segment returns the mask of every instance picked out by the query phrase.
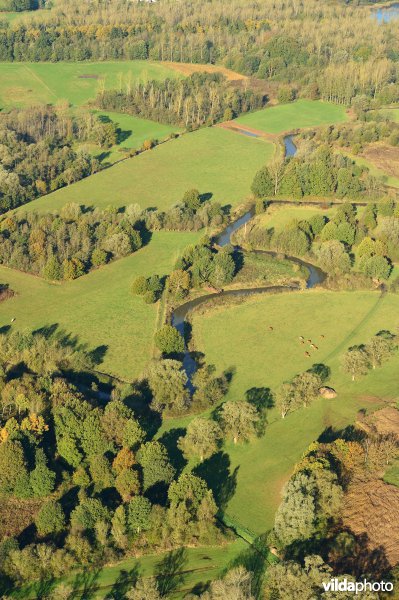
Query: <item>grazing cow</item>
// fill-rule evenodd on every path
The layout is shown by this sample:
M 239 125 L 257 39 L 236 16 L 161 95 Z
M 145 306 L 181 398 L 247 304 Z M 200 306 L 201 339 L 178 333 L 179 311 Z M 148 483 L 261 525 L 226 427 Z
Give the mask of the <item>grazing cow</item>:
M 304 340 L 301 340 L 301 344 L 305 344 Z
M 308 353 L 306 350 L 305 355 L 306 357 L 310 357 L 309 351 Z
M 310 346 L 312 349 L 316 349 L 316 346 L 312 343 L 311 342 Z
M 299 336 L 299 340 L 303 341 L 304 339 L 304 337 L 303 336 Z
M 274 330 L 272 326 L 269 326 L 269 330 L 272 331 Z
M 320 349 L 315 345 L 313 345 L 314 349 L 316 350 Z
M 11 320 L 11 323 L 13 323 L 16 319 L 14 316 Z
M 313 340 L 309 339 L 307 340 L 310 345 L 312 342 L 312 341 Z
M 322 334 L 321 337 L 321 339 L 324 339 L 325 337 L 326 336 Z

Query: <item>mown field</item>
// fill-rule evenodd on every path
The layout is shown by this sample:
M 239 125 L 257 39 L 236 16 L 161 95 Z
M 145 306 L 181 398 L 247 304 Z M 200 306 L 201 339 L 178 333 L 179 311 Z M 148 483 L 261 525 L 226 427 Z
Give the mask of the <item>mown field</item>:
M 331 367 L 331 377 L 328 383 L 338 391 L 338 397 L 334 400 L 317 399 L 309 408 L 296 411 L 283 420 L 271 408 L 265 436 L 246 445 L 227 445 L 223 462 L 225 470 L 218 474 L 218 479 L 226 478 L 235 489 L 225 512 L 230 520 L 257 534 L 272 527 L 275 511 L 281 500 L 281 489 L 291 474 L 294 465 L 310 443 L 331 429 L 338 430 L 353 422 L 360 408 L 371 410 L 385 401 L 398 399 L 399 373 L 399 356 L 355 383 L 340 369 L 340 358 L 349 346 L 369 340 L 374 334 L 383 329 L 397 330 L 399 323 L 399 296 L 392 295 L 380 296 L 378 292 L 331 292 L 314 290 L 273 296 L 260 296 L 238 305 L 212 309 L 203 315 L 194 313 L 192 321 L 196 349 L 205 353 L 207 362 L 215 364 L 218 370 L 228 370 L 234 373 L 227 399 L 244 399 L 247 389 L 264 387 L 273 389 L 316 363 L 323 363 Z M 320 349 L 314 352 L 299 342 L 300 335 L 313 341 Z M 313 353 L 310 359 L 303 354 L 307 350 Z
M 295 102 L 266 108 L 252 113 L 244 115 L 235 120 L 238 124 L 260 130 L 267 133 L 278 134 L 295 130 L 301 128 L 311 127 L 342 122 L 347 120 L 346 112 L 344 107 L 320 101 L 314 101 L 302 99 Z
M 185 191 L 192 188 L 197 188 L 201 194 L 212 194 L 212 199 L 226 205 L 236 205 L 243 201 L 250 193 L 250 188 L 255 172 L 272 157 L 274 152 L 274 145 L 263 140 L 250 139 L 232 132 L 216 128 L 207 128 L 188 134 L 127 160 L 84 180 L 34 201 L 23 208 L 29 211 L 56 211 L 69 202 L 102 207 L 110 205 L 118 207 L 137 202 L 141 207 L 155 207 L 161 209 L 167 209 L 181 200 Z
M 84 598 L 99 599 L 107 597 L 121 598 L 139 577 L 150 577 L 166 571 L 166 576 L 160 580 L 170 592 L 167 598 L 181 599 L 194 588 L 202 588 L 208 582 L 221 576 L 228 566 L 245 560 L 244 556 L 249 546 L 243 541 L 239 539 L 223 547 L 206 547 L 182 549 L 171 553 L 145 556 L 139 559 L 131 558 L 120 562 L 113 566 L 106 566 L 98 570 L 92 569 L 84 573 L 78 573 L 62 580 L 65 584 L 73 586 L 75 598 L 80 592 Z M 40 583 L 13 592 L 12 597 L 19 599 L 32 599 L 42 597 L 44 584 Z M 169 563 L 171 568 L 166 568 Z
M 74 106 L 80 106 L 86 104 L 89 100 L 94 99 L 100 89 L 125 89 L 126 84 L 139 80 L 174 78 L 179 76 L 176 71 L 158 63 L 136 60 L 138 61 L 120 61 L 69 63 L 0 63 L 0 107 L 5 108 L 27 106 L 39 103 L 48 103 L 53 104 L 61 100 L 66 100 Z
M 10 325 L 11 319 L 16 318 L 12 327 L 22 331 L 31 331 L 39 328 L 57 325 L 59 330 L 76 338 L 78 344 L 85 344 L 89 350 L 99 349 L 100 354 L 104 353 L 103 361 L 96 367 L 101 371 L 131 381 L 139 376 L 151 356 L 154 332 L 156 325 L 158 305 L 146 305 L 142 298 L 133 296 L 130 291 L 132 281 L 137 275 L 165 274 L 171 270 L 179 253 L 183 248 L 197 239 L 198 233 L 171 233 L 164 232 L 153 234 L 150 244 L 128 257 L 115 262 L 73 281 L 53 284 L 36 277 L 0 266 L 0 282 L 8 284 L 18 295 L 0 304 L 0 327 Z

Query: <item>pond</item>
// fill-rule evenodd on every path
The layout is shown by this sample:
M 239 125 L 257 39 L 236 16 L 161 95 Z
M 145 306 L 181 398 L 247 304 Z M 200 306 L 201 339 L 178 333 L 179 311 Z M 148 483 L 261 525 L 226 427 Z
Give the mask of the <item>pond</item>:
M 293 140 L 294 136 L 292 135 L 288 135 L 284 137 L 285 155 L 286 158 L 293 157 L 297 152 L 297 148 Z
M 376 10 L 374 10 L 372 14 L 372 18 L 376 19 L 380 23 L 388 23 L 399 18 L 399 3 L 395 3 L 388 6 L 381 7 Z

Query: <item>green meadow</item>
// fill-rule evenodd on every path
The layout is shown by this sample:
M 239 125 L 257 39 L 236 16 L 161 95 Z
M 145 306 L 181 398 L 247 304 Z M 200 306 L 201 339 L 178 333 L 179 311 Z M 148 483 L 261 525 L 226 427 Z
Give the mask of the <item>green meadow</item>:
M 18 295 L 0 304 L 0 326 L 10 325 L 11 319 L 16 318 L 12 327 L 26 332 L 57 324 L 59 329 L 76 338 L 78 343 L 86 346 L 90 351 L 102 347 L 105 351 L 103 362 L 97 366 L 99 371 L 130 381 L 139 376 L 152 354 L 153 335 L 156 326 L 158 305 L 146 305 L 141 297 L 132 296 L 130 289 L 133 280 L 137 275 L 166 274 L 171 270 L 178 255 L 183 248 L 197 239 L 198 234 L 161 232 L 153 234 L 150 244 L 128 257 L 114 262 L 73 281 L 54 284 L 34 276 L 0 266 L 0 281 L 7 284 Z
M 229 370 L 233 375 L 227 399 L 245 399 L 246 391 L 252 388 L 269 388 L 274 391 L 280 384 L 317 363 L 326 364 L 331 370 L 331 377 L 327 384 L 335 388 L 339 395 L 335 400 L 317 399 L 308 409 L 301 409 L 281 419 L 274 408 L 269 411 L 266 432 L 264 436 L 245 445 L 226 445 L 225 452 L 229 455 L 225 460 L 236 481 L 235 491 L 225 511 L 229 520 L 257 535 L 272 527 L 275 511 L 281 500 L 281 489 L 291 474 L 294 466 L 310 443 L 330 428 L 338 430 L 355 421 L 359 409 L 371 410 L 385 401 L 393 401 L 398 398 L 399 380 L 399 355 L 393 358 L 381 368 L 354 382 L 340 369 L 340 358 L 349 346 L 367 341 L 381 329 L 396 331 L 399 324 L 399 295 L 381 295 L 377 292 L 332 292 L 313 290 L 304 292 L 256 297 L 239 304 L 210 309 L 204 314 L 194 313 L 192 320 L 195 349 L 205 353 L 207 362 L 215 365 L 219 371 Z M 310 350 L 309 344 L 301 345 L 299 335 L 312 340 L 319 350 Z M 305 357 L 306 349 L 313 354 L 310 358 Z
M 384 109 L 379 111 L 380 114 L 386 118 L 392 120 L 390 121 L 399 122 L 399 109 L 398 107 L 396 108 Z
M 146 140 L 163 140 L 172 133 L 178 133 L 180 129 L 174 126 L 161 124 L 150 120 L 140 118 L 126 114 L 104 111 L 96 111 L 99 118 L 106 121 L 111 121 L 117 126 L 119 131 L 117 144 L 108 150 L 105 151 L 98 146 L 91 144 L 82 144 L 83 147 L 102 160 L 109 163 L 113 163 L 125 157 L 127 152 L 133 149 L 137 150 L 141 148 Z
M 159 63 L 138 61 L 123 61 L 67 63 L 0 63 L 0 107 L 4 108 L 28 106 L 40 103 L 46 103 L 53 104 L 61 100 L 66 100 L 74 106 L 81 106 L 95 98 L 100 89 L 125 89 L 126 85 L 138 80 L 143 81 L 154 79 L 161 80 L 167 78 L 174 78 L 179 76 L 175 71 Z
M 197 188 L 201 194 L 212 194 L 212 199 L 226 205 L 236 205 L 243 201 L 250 193 L 250 187 L 256 171 L 274 155 L 274 145 L 261 139 L 248 138 L 217 127 L 203 129 L 180 137 L 118 164 L 95 175 L 25 205 L 24 210 L 45 212 L 58 210 L 64 205 L 71 202 L 92 206 L 105 207 L 109 205 L 120 207 L 132 203 L 137 203 L 142 207 L 155 207 L 161 209 L 166 209 L 179 202 L 188 189 Z
M 74 588 L 76 597 L 81 591 L 85 598 L 99 599 L 108 597 L 121 598 L 125 591 L 134 583 L 138 576 L 143 577 L 150 577 L 164 569 L 168 559 L 173 561 L 173 576 L 169 576 L 173 582 L 168 598 L 181 599 L 194 588 L 205 586 L 208 582 L 221 576 L 229 565 L 246 560 L 244 557 L 249 547 L 243 540 L 238 539 L 222 547 L 203 547 L 183 549 L 174 553 L 167 553 L 156 555 L 148 555 L 138 559 L 130 558 L 111 566 L 107 566 L 98 570 L 92 569 L 84 573 L 77 573 L 61 581 Z M 41 597 L 41 583 L 12 592 L 12 598 L 23 599 L 32 599 Z
M 295 130 L 301 128 L 312 127 L 342 122 L 347 120 L 346 112 L 344 107 L 321 101 L 314 101 L 302 99 L 291 103 L 271 107 L 241 116 L 235 121 L 239 124 L 251 127 L 272 134 L 278 134 Z

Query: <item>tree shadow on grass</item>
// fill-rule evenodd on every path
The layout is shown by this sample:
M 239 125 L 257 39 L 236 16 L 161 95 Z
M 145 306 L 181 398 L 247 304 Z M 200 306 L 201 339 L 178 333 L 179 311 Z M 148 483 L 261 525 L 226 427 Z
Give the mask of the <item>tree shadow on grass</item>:
M 91 569 L 87 568 L 81 572 L 76 575 L 72 583 L 72 590 L 71 597 L 77 600 L 89 600 L 95 597 L 96 593 L 99 589 L 98 580 L 102 570 L 101 568 L 94 569 L 96 568 Z
M 274 406 L 274 399 L 270 388 L 262 387 L 253 387 L 245 392 L 247 402 L 253 405 L 256 409 L 260 418 L 256 428 L 258 436 L 262 436 L 265 432 L 267 423 L 267 411 Z
M 251 588 L 253 595 L 257 598 L 262 597 L 263 580 L 268 564 L 268 558 L 269 551 L 267 541 L 267 534 L 263 534 L 254 540 L 253 544 L 243 551 L 231 561 L 225 570 L 226 572 L 239 566 L 243 567 L 252 575 Z
M 167 596 L 176 591 L 178 587 L 182 585 L 186 576 L 182 571 L 188 560 L 187 551 L 184 547 L 177 550 L 169 552 L 166 557 L 157 564 L 155 568 L 156 579 L 161 596 Z
M 126 598 L 126 594 L 131 587 L 135 586 L 139 577 L 140 573 L 139 574 L 138 563 L 133 568 L 128 571 L 126 570 L 121 570 L 116 580 L 112 586 L 111 590 L 105 595 L 105 600 L 123 600 Z
M 237 484 L 237 476 L 239 467 L 236 467 L 232 473 L 230 470 L 230 458 L 225 452 L 220 451 L 215 454 L 203 462 L 194 469 L 194 473 L 205 481 L 208 487 L 212 490 L 216 503 L 222 511 L 226 508 L 229 501 L 233 496 L 235 492 Z
M 164 445 L 167 450 L 171 463 L 177 471 L 177 476 L 179 476 L 182 471 L 187 463 L 181 451 L 178 447 L 177 443 L 180 437 L 183 437 L 186 433 L 186 428 L 174 428 L 164 433 L 159 439 L 160 443 Z

